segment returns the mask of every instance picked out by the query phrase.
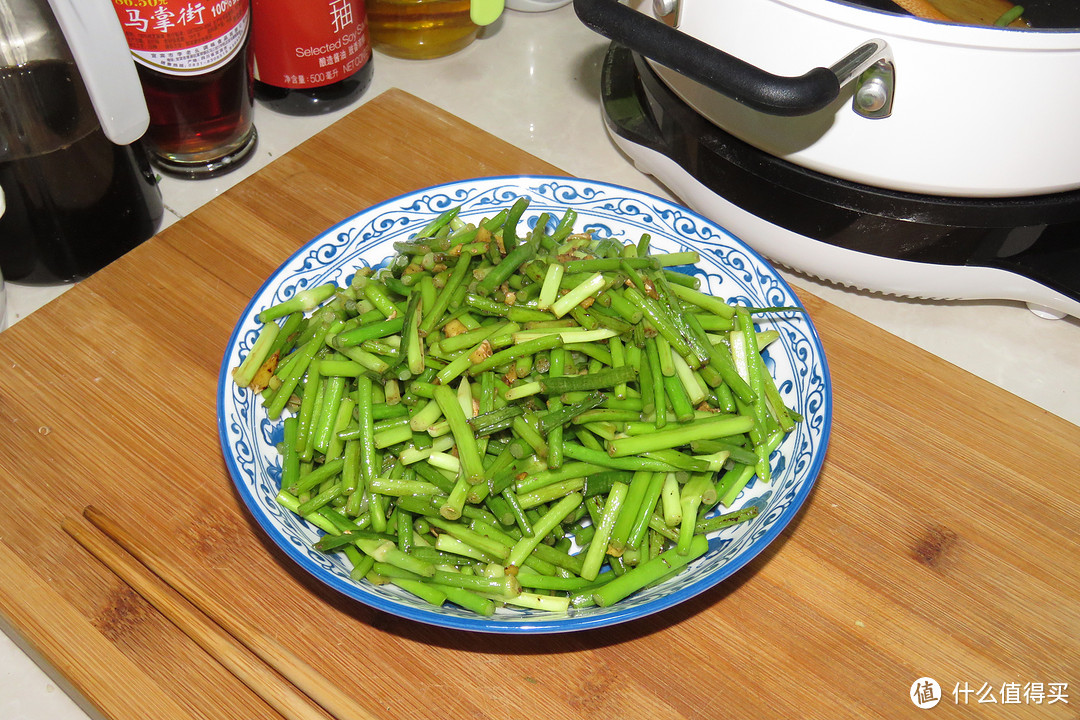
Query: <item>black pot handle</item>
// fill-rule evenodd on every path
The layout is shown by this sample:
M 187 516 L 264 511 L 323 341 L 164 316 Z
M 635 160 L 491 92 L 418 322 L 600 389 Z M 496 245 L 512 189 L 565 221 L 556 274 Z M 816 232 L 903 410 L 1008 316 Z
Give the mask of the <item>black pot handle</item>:
M 842 86 L 886 54 L 887 47 L 882 40 L 872 40 L 847 55 L 831 68 L 817 67 L 796 78 L 774 75 L 665 24 L 616 0 L 574 0 L 575 12 L 587 27 L 639 53 L 748 107 L 770 115 L 785 116 L 807 115 L 822 109 L 837 99 Z

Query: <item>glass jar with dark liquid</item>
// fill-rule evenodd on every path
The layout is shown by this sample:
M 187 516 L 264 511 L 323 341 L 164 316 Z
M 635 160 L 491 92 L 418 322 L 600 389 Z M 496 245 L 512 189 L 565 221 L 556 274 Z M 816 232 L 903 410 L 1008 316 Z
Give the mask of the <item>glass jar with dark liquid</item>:
M 0 184 L 6 197 L 6 211 L 0 219 L 0 271 L 9 282 L 44 284 L 74 281 L 89 276 L 155 234 L 163 212 L 160 191 L 141 144 L 117 145 L 105 137 L 80 75 L 71 57 L 56 51 L 55 56 L 18 62 L 21 37 L 0 34 Z M 7 17 L 12 21 L 0 30 L 13 32 L 15 18 L 25 20 L 25 15 Z M 7 0 L 0 0 L 0 21 L 10 8 Z
M 135 4 L 128 0 L 112 0 L 136 64 L 150 116 L 150 124 L 144 140 L 154 164 L 167 173 L 190 178 L 214 177 L 238 167 L 251 156 L 258 139 L 253 121 L 254 87 L 252 60 L 250 0 L 223 0 L 213 3 L 195 3 L 184 0 L 157 0 Z

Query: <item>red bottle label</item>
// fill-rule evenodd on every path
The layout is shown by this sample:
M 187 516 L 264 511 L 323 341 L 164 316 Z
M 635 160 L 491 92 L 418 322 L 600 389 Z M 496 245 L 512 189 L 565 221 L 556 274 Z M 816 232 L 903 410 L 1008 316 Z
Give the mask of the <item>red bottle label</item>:
M 371 52 L 364 0 L 253 0 L 253 25 L 252 34 L 256 79 L 271 86 L 295 89 L 322 87 L 347 78 L 362 68 L 370 60 Z
M 196 75 L 208 72 L 226 64 L 240 51 L 250 25 L 250 0 L 113 0 L 113 4 L 136 62 L 161 72 L 174 75 Z

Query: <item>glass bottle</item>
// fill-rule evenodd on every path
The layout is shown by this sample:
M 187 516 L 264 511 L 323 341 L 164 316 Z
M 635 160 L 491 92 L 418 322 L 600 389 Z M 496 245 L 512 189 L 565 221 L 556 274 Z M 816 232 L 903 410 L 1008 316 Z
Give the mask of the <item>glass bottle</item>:
M 193 178 L 216 176 L 236 168 L 249 158 L 258 140 L 253 121 L 254 92 L 253 85 L 250 0 L 219 0 L 213 4 L 180 0 L 161 0 L 136 4 L 128 0 L 112 0 L 137 67 L 150 115 L 150 125 L 144 140 L 155 165 L 168 173 Z
M 28 284 L 55 284 L 82 280 L 131 250 L 156 233 L 164 212 L 160 189 L 139 139 L 149 123 L 146 106 L 124 36 L 106 0 L 0 0 L 0 189 L 6 209 L 0 217 L 0 271 L 7 281 Z
M 473 22 L 471 14 L 472 0 L 368 0 L 368 11 L 374 47 L 381 52 L 394 57 L 417 60 L 438 58 L 458 52 L 471 44 L 477 37 L 480 26 Z
M 253 0 L 253 28 L 256 99 L 272 110 L 289 115 L 315 115 L 334 111 L 357 101 L 370 85 L 373 72 L 372 55 L 364 0 L 309 0 L 303 3 L 292 0 Z

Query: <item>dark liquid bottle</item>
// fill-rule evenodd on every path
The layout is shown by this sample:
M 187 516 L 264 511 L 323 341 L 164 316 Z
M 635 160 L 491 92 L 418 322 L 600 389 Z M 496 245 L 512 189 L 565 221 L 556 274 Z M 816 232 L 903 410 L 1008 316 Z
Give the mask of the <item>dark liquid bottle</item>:
M 364 0 L 320 0 L 309 3 L 297 3 L 290 0 L 253 0 L 253 34 L 255 50 L 255 96 L 263 105 L 282 114 L 298 116 L 323 114 L 346 107 L 359 99 L 370 85 L 374 73 Z
M 171 174 L 194 177 L 213 177 L 233 169 L 249 158 L 258 138 L 253 124 L 254 96 L 249 44 L 246 40 L 243 48 L 228 63 L 204 74 L 187 76 L 164 74 L 140 64 L 136 66 L 152 121 L 145 139 L 154 152 L 155 163 Z
M 153 163 L 167 173 L 189 178 L 213 177 L 237 168 L 250 157 L 258 139 L 253 123 L 254 105 L 250 0 L 224 0 L 213 4 L 196 3 L 185 0 L 157 0 L 135 3 L 130 0 L 112 0 L 135 61 L 150 116 L 150 124 L 144 139 Z
M 32 284 L 51 284 L 82 280 L 143 242 L 157 232 L 163 213 L 161 194 L 143 147 L 138 143 L 126 146 L 114 145 L 103 134 L 75 66 L 59 60 L 37 62 L 14 68 L 0 68 L 0 130 L 15 128 L 0 149 L 0 184 L 6 196 L 7 210 L 0 218 L 0 269 L 6 280 Z
M 260 81 L 255 82 L 255 96 L 262 104 L 275 111 L 286 115 L 303 116 L 327 113 L 346 107 L 360 98 L 370 85 L 373 73 L 372 63 L 370 59 L 358 72 L 347 78 L 328 85 L 316 88 L 285 88 L 269 85 Z

